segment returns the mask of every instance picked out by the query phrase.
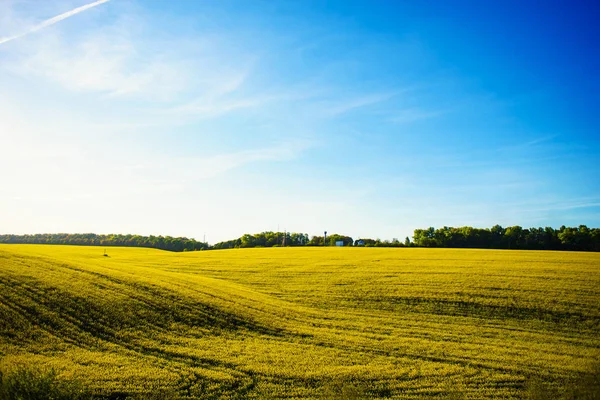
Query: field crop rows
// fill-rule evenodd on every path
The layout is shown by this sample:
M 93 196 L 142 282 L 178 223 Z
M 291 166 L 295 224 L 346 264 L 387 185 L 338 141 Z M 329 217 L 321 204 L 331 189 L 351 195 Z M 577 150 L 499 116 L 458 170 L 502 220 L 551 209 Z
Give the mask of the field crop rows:
M 114 399 L 160 392 L 167 398 L 433 398 L 521 398 L 530 395 L 530 388 L 540 384 L 544 391 L 567 394 L 581 377 L 593 371 L 600 356 L 600 254 L 588 253 L 440 249 L 310 248 L 248 249 L 185 253 L 170 253 L 152 249 L 110 248 L 108 258 L 99 247 L 24 245 L 0 245 L 0 371 L 8 371 L 22 365 L 56 369 L 62 379 L 76 379 L 99 395 Z

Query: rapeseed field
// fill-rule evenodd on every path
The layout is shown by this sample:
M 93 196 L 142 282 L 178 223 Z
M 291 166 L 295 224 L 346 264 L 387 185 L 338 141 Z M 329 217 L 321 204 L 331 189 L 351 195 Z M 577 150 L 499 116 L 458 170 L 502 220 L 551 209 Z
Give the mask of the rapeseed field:
M 440 398 L 573 398 L 588 385 L 596 385 L 600 352 L 600 253 L 400 248 L 292 248 L 248 249 L 179 253 L 137 248 L 107 248 L 92 247 L 36 245 L 0 245 L 0 371 L 6 375 L 21 368 L 53 371 L 60 380 L 78 382 L 97 398 L 227 399 L 262 398 L 386 398 L 403 399 Z

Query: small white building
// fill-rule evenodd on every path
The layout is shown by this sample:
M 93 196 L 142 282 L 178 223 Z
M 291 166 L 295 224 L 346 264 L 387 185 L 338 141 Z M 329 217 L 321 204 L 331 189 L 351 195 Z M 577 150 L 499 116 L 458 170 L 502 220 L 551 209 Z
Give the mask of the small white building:
M 344 246 L 344 242 L 342 241 L 336 241 L 335 245 L 338 246 Z

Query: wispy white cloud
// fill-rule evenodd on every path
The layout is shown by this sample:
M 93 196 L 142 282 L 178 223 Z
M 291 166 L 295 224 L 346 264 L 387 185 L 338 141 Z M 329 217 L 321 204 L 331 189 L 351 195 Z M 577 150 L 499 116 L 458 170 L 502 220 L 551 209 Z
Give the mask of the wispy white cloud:
M 148 101 L 168 101 L 189 88 L 192 66 L 176 58 L 169 58 L 160 53 L 141 54 L 143 45 L 129 32 L 121 27 L 119 21 L 117 24 L 77 39 L 66 41 L 59 35 L 49 35 L 33 43 L 16 54 L 11 64 L 6 67 L 16 75 L 39 78 L 57 83 L 70 91 L 98 92 L 114 97 L 139 96 Z
M 549 202 L 545 201 L 524 203 L 517 203 L 513 205 L 516 207 L 520 207 L 522 212 L 538 212 L 561 211 L 590 208 L 600 208 L 600 198 L 574 198 L 572 199 L 567 199 L 559 201 Z
M 424 110 L 417 108 L 408 108 L 399 112 L 395 115 L 390 118 L 389 121 L 397 124 L 414 122 L 419 120 L 423 120 L 437 117 L 447 112 L 443 110 L 438 110 L 430 111 Z
M 552 140 L 560 136 L 559 134 L 551 134 L 549 135 L 539 136 L 532 139 L 527 139 L 522 142 L 507 146 L 502 147 L 497 150 L 504 151 L 515 151 L 519 150 L 524 151 L 529 151 L 546 146 L 551 145 Z
M 200 97 L 222 102 L 222 98 L 240 90 L 245 83 L 256 59 L 251 52 L 227 52 L 227 38 L 221 35 L 212 35 L 205 37 L 196 37 L 194 32 L 184 32 L 175 36 L 165 29 L 156 28 L 155 23 L 142 12 L 133 12 L 121 3 L 115 3 L 115 17 L 108 20 L 94 20 L 75 35 L 65 33 L 63 29 L 52 30 L 46 34 L 33 37 L 21 46 L 8 48 L 0 67 L 9 73 L 29 79 L 33 78 L 58 84 L 68 91 L 98 93 L 110 99 L 135 98 L 146 103 L 160 103 L 171 108 L 191 103 L 195 98 Z M 47 26 L 108 1 L 102 0 L 75 9 L 46 21 L 23 33 L 3 40 L 11 40 Z M 30 16 L 20 15 L 9 7 L 11 26 L 26 25 Z M 240 106 L 230 106 L 222 107 L 234 110 Z
M 176 190 L 188 190 L 196 184 L 206 182 L 248 165 L 284 162 L 302 157 L 305 152 L 317 145 L 312 139 L 284 139 L 250 149 L 212 148 L 202 148 L 202 155 L 192 155 L 185 151 L 168 151 L 130 138 L 126 135 L 111 135 L 110 131 L 117 132 L 122 128 L 98 127 L 70 118 L 67 111 L 57 117 L 61 124 L 53 125 L 49 116 L 41 115 L 41 125 L 25 121 L 18 115 L 11 118 L 0 118 L 0 139 L 6 134 L 4 147 L 0 146 L 0 168 L 5 170 L 12 165 L 20 165 L 18 174 L 3 175 L 3 185 L 0 189 L 0 197 L 65 200 L 81 197 L 106 198 L 132 194 L 171 193 Z M 0 117 L 7 117 L 14 113 L 15 107 L 10 105 L 5 114 L 0 106 Z M 44 135 L 35 135 L 34 131 L 44 125 Z
M 263 95 L 238 95 L 249 77 L 249 70 L 235 70 L 233 71 L 221 71 L 221 76 L 215 78 L 210 86 L 205 87 L 200 96 L 196 96 L 191 99 L 183 101 L 163 110 L 167 114 L 186 115 L 199 118 L 204 118 L 217 117 L 235 111 L 256 107 L 261 105 L 268 101 L 268 97 Z
M 149 163 L 133 166 L 133 169 L 143 172 L 143 176 L 163 176 L 165 181 L 186 184 L 195 181 L 212 178 L 245 165 L 258 162 L 279 162 L 291 160 L 299 157 L 302 153 L 316 145 L 313 141 L 305 140 L 289 140 L 284 142 L 267 147 L 211 155 L 203 157 L 183 157 L 154 159 Z M 149 170 L 156 172 L 148 175 Z
M 327 115 L 336 116 L 342 114 L 347 113 L 353 110 L 369 106 L 386 101 L 392 98 L 397 93 L 378 93 L 374 94 L 370 94 L 347 100 L 338 102 L 326 110 Z
M 22 33 L 4 38 L 0 38 L 0 45 L 8 42 L 22 37 L 29 34 L 40 30 L 64 20 L 80 13 L 86 10 L 98 6 L 111 0 L 99 0 L 94 2 L 74 9 L 54 17 L 46 20 L 41 23 L 30 28 L 26 31 Z
M 547 142 L 559 136 L 558 134 L 551 134 L 553 135 L 542 136 L 544 137 L 539 137 L 529 141 L 522 144 L 523 147 L 527 147 L 536 145 L 545 142 Z
M 208 118 L 217 117 L 235 111 L 257 107 L 263 104 L 267 101 L 267 98 L 261 97 L 256 97 L 254 98 L 228 99 L 216 98 L 209 99 L 203 98 L 197 99 L 185 104 L 178 105 L 165 111 L 168 114 L 180 114 L 187 115 L 199 118 Z

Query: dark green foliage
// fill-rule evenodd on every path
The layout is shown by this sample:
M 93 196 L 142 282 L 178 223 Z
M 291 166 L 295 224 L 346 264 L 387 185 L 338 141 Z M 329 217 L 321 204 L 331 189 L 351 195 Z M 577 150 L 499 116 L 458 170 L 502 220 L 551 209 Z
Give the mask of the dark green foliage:
M 228 241 L 220 242 L 212 246 L 211 245 L 211 249 L 217 249 L 215 250 L 237 248 L 241 247 L 241 238 L 230 240 Z
M 458 228 L 445 226 L 438 229 L 431 227 L 427 229 L 415 229 L 414 234 L 414 242 L 416 246 L 425 247 L 460 248 L 520 249 L 525 250 L 558 250 L 581 251 L 600 251 L 600 228 L 589 228 L 583 224 L 575 228 L 562 226 L 557 230 L 550 227 L 542 228 L 543 227 L 524 229 L 518 225 L 504 228 L 496 224 L 493 228 L 475 228 L 467 226 Z
M 403 243 L 396 240 L 391 241 L 385 240 L 365 238 L 358 239 L 354 242 L 354 246 L 375 247 L 408 247 L 413 246 L 408 236 Z
M 314 246 L 323 246 L 324 244 L 327 246 L 335 246 L 336 242 L 340 241 L 344 243 L 344 246 L 353 246 L 353 239 L 348 236 L 337 234 L 332 234 L 327 236 L 327 241 L 328 242 L 324 243 L 324 236 L 313 236 L 307 245 Z
M 345 246 L 386 247 L 412 247 L 471 248 L 538 250 L 600 251 L 600 228 L 589 228 L 583 224 L 578 227 L 568 227 L 562 226 L 558 229 L 546 227 L 524 229 L 519 226 L 504 227 L 496 225 L 491 228 L 451 227 L 415 229 L 413 242 L 407 237 L 404 242 L 364 238 L 354 240 L 348 236 L 337 234 L 328 235 L 326 244 L 323 236 L 314 236 L 309 240 L 308 235 L 303 233 L 275 232 L 270 231 L 254 234 L 246 234 L 239 238 L 217 243 L 212 246 L 186 237 L 123 235 L 67 234 L 0 235 L 0 243 L 43 244 L 56 244 L 102 246 L 146 247 L 178 252 L 217 249 L 292 246 L 335 246 L 338 241 L 343 241 Z
M 177 252 L 203 250 L 208 249 L 208 244 L 183 237 L 157 236 L 123 235 L 119 234 L 99 235 L 90 233 L 84 234 L 72 234 L 59 233 L 55 234 L 13 235 L 0 235 L 0 243 L 23 244 L 58 244 L 75 245 L 98 246 L 114 246 L 154 248 Z
M 76 381 L 59 380 L 54 370 L 46 371 L 40 371 L 32 369 L 20 368 L 6 374 L 0 372 L 0 400 L 74 400 L 93 399 L 92 395 L 87 391 Z
M 267 247 L 288 246 L 301 246 L 309 243 L 308 235 L 302 233 L 276 232 L 269 231 L 255 234 L 246 234 L 237 239 L 217 243 L 210 248 L 215 249 L 242 248 Z

